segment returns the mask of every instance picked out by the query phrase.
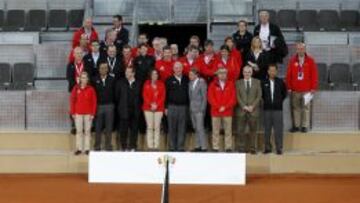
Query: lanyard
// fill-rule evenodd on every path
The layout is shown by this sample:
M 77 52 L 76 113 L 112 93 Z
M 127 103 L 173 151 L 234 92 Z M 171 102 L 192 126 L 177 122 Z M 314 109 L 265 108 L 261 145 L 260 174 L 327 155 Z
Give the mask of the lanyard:
M 112 72 L 115 66 L 116 60 L 116 58 L 114 58 L 112 62 L 111 62 L 110 58 L 106 59 L 108 60 L 108 63 L 110 67 L 110 69 Z
M 75 63 L 75 68 L 77 76 L 81 76 L 79 75 L 83 72 L 84 66 L 83 68 L 83 63 L 80 63 L 79 67 L 77 63 Z

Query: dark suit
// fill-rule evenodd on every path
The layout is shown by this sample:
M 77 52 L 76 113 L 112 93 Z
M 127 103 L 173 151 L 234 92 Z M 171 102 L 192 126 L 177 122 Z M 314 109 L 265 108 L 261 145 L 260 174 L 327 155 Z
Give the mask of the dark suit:
M 104 57 L 101 52 L 99 52 L 99 56 L 96 62 L 95 59 L 91 53 L 88 54 L 84 56 L 83 60 L 85 64 L 85 66 L 92 70 L 92 73 L 91 78 L 96 77 L 96 76 L 98 73 L 98 68 L 101 61 L 101 57 L 102 58 Z
M 241 35 L 240 36 L 239 31 L 236 32 L 232 35 L 234 36 L 232 36 L 236 46 L 237 50 L 239 50 L 241 52 L 243 60 L 246 57 L 250 49 L 251 45 L 251 43 L 253 36 L 250 32 L 246 31 L 247 32 L 243 35 Z
M 275 48 L 273 48 L 269 51 L 271 58 L 270 62 L 273 63 L 278 63 L 276 62 L 282 63 L 283 59 L 288 53 L 288 48 L 285 41 L 284 37 L 280 29 L 277 25 L 270 23 L 269 24 L 269 31 L 270 31 L 269 35 L 269 39 L 268 40 L 270 44 L 270 37 L 276 37 L 274 44 Z M 256 25 L 254 29 L 254 36 L 259 36 L 260 32 L 260 25 Z
M 105 128 L 105 149 L 109 151 L 112 150 L 111 141 L 111 134 L 113 129 L 114 117 L 114 101 L 115 81 L 114 77 L 109 75 L 105 78 L 104 82 L 98 74 L 93 80 L 93 85 L 95 88 L 97 95 L 97 101 L 98 105 L 95 122 L 96 122 L 95 128 L 96 132 L 94 150 L 101 150 L 101 136 L 103 128 Z
M 267 72 L 270 61 L 270 57 L 268 52 L 264 51 L 259 54 L 258 58 L 257 59 L 252 51 L 249 51 L 245 59 L 245 63 L 248 64 L 249 61 L 258 65 L 259 71 L 253 71 L 253 77 L 257 79 L 262 80 L 266 79 L 267 75 Z
M 148 79 L 150 71 L 154 69 L 155 65 L 155 59 L 154 57 L 149 55 L 145 55 L 145 56 L 140 55 L 136 57 L 133 62 L 136 73 L 135 78 L 142 84 Z
M 125 78 L 121 78 L 117 83 L 115 92 L 115 96 L 117 108 L 118 115 L 120 120 L 120 126 L 119 130 L 121 139 L 121 145 L 123 150 L 136 149 L 137 145 L 138 129 L 138 125 L 139 117 L 141 110 L 140 111 L 141 105 L 140 101 L 141 95 L 141 87 L 140 83 L 136 80 L 130 85 L 128 80 Z M 130 128 L 130 142 L 128 145 L 128 131 Z M 119 147 L 119 143 L 120 139 L 118 139 L 118 149 Z
M 120 57 L 116 57 L 113 59 L 107 56 L 102 56 L 104 57 L 100 58 L 100 63 L 107 63 L 109 67 L 109 75 L 113 76 L 114 77 L 116 81 L 120 79 L 125 77 L 125 68 L 123 67 L 122 58 Z
M 273 81 L 274 87 L 272 94 L 271 87 L 271 83 L 269 78 L 262 82 L 263 102 L 264 114 L 264 126 L 265 148 L 266 151 L 271 151 L 272 148 L 270 139 L 272 128 L 274 128 L 274 132 L 276 148 L 277 151 L 282 151 L 283 145 L 283 114 L 282 110 L 283 106 L 283 102 L 287 95 L 287 90 L 285 84 L 281 78 L 277 78 Z
M 66 74 L 66 78 L 68 82 L 68 91 L 71 92 L 73 88 L 76 84 L 76 80 L 75 76 L 76 68 L 74 64 L 75 63 L 69 63 L 67 66 Z M 92 69 L 85 65 L 87 64 L 83 63 L 84 65 L 84 71 L 88 73 L 90 77 L 93 73 Z
M 117 43 L 121 52 L 123 47 L 123 46 L 127 44 L 128 44 L 129 40 L 129 31 L 124 27 L 123 26 L 119 32 L 117 32 L 116 45 Z

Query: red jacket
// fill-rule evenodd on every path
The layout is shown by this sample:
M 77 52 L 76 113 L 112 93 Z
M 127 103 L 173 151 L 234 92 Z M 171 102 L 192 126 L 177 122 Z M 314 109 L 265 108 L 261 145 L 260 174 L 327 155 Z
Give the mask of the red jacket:
M 81 89 L 79 85 L 75 85 L 71 92 L 70 101 L 70 114 L 73 115 L 77 114 L 84 115 L 95 115 L 97 106 L 97 100 L 96 93 L 93 87 L 89 85 L 87 86 L 83 89 Z
M 133 47 L 135 48 L 132 48 L 131 53 L 132 53 L 132 57 L 134 58 L 140 55 L 139 50 L 137 47 Z M 147 55 L 154 56 L 154 52 L 155 52 L 154 48 L 153 48 L 149 46 L 147 46 L 148 48 Z
M 233 48 L 230 52 L 230 56 L 234 58 L 235 58 L 235 59 L 238 63 L 240 68 L 241 67 L 242 67 L 243 64 L 241 52 L 239 51 L 235 48 Z
M 236 94 L 235 85 L 234 83 L 230 81 L 226 81 L 225 85 L 224 90 L 222 90 L 218 79 L 215 79 L 210 85 L 208 91 L 208 100 L 211 106 L 211 116 L 216 117 L 225 117 L 232 116 L 233 114 L 234 108 L 236 104 Z M 221 106 L 225 106 L 225 111 L 223 112 L 219 112 L 219 110 Z
M 148 80 L 144 83 L 143 90 L 143 94 L 142 92 L 143 98 L 143 104 L 142 109 L 145 111 L 151 111 L 151 105 L 152 103 L 156 103 L 157 107 L 156 111 L 161 112 L 165 111 L 164 110 L 165 94 L 166 94 L 165 87 L 164 83 L 160 80 L 159 79 L 156 83 L 156 87 L 154 88 L 152 85 L 150 80 Z
M 182 62 L 183 68 L 183 74 L 187 76 L 188 76 L 189 72 L 190 72 L 191 68 L 196 67 L 200 72 L 200 65 L 199 58 L 193 60 L 192 64 L 191 65 L 187 58 L 188 57 L 184 56 L 182 57 L 178 60 L 181 64 Z
M 221 58 L 221 56 L 217 57 L 216 57 L 215 61 L 213 64 L 213 71 L 216 72 L 219 68 L 223 67 L 227 69 L 228 71 L 228 79 L 233 82 L 234 82 L 239 79 L 239 78 L 241 71 L 241 67 L 237 61 L 239 59 L 229 56 L 229 57 L 226 63 L 223 62 Z
M 216 55 L 215 53 L 214 53 L 211 58 L 207 59 L 205 54 L 201 54 L 199 57 L 199 63 L 200 73 L 205 79 L 206 77 L 207 82 L 211 82 L 210 81 L 214 76 L 215 75 L 214 66 L 213 64 L 215 63 Z
M 160 78 L 161 80 L 165 82 L 169 77 L 173 75 L 173 66 L 174 62 L 173 60 L 169 61 L 164 61 L 163 59 L 161 60 L 157 60 L 155 65 L 155 69 L 159 72 Z
M 299 65 L 298 57 L 296 53 L 289 61 L 286 78 L 287 88 L 292 91 L 299 92 L 308 92 L 312 90 L 316 90 L 317 89 L 318 81 L 318 76 L 317 67 L 315 62 L 313 58 L 308 55 L 305 55 L 304 63 L 302 68 L 303 75 L 301 80 L 299 77 L 299 72 L 301 68 Z
M 80 28 L 75 32 L 73 36 L 72 47 L 74 48 L 78 46 L 79 46 L 81 37 L 81 35 L 85 33 L 85 31 L 83 27 Z M 98 34 L 94 28 L 92 28 L 92 31 L 89 38 L 89 42 L 91 45 L 91 42 L 96 41 L 100 40 L 99 39 Z

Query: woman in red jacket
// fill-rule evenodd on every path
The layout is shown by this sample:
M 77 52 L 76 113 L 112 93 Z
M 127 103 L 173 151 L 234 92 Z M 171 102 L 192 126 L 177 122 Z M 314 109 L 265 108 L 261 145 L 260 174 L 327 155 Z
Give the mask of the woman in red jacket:
M 80 74 L 80 83 L 74 86 L 71 93 L 70 102 L 70 113 L 75 120 L 76 134 L 76 148 L 75 155 L 79 155 L 83 152 L 88 155 L 90 149 L 91 127 L 92 121 L 96 112 L 97 102 L 96 92 L 93 87 L 89 85 L 89 77 L 86 71 Z
M 150 74 L 150 79 L 146 81 L 143 87 L 143 104 L 142 108 L 144 112 L 147 125 L 146 138 L 147 136 L 147 145 L 149 150 L 158 150 L 160 141 L 160 125 L 164 110 L 165 94 L 165 86 L 163 82 L 159 78 L 159 74 L 156 70 L 152 70 Z

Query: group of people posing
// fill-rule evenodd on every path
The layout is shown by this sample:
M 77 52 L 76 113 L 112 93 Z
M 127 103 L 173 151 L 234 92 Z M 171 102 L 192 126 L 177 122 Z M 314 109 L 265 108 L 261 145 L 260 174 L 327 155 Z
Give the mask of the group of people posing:
M 95 125 L 95 139 L 94 150 L 113 150 L 112 141 L 112 132 L 116 129 L 116 150 L 136 151 L 139 131 L 145 129 L 147 149 L 153 151 L 160 150 L 160 140 L 161 128 L 167 133 L 168 151 L 185 151 L 185 141 L 190 122 L 195 135 L 195 151 L 218 151 L 223 149 L 227 152 L 258 153 L 257 132 L 260 111 L 263 112 L 265 142 L 264 153 L 273 152 L 270 137 L 274 128 L 276 154 L 283 154 L 283 102 L 289 92 L 291 95 L 291 105 L 293 110 L 294 126 L 290 132 L 302 131 L 307 132 L 309 125 L 309 104 L 304 102 L 304 95 L 315 91 L 317 87 L 317 70 L 315 62 L 306 52 L 305 43 L 297 43 L 297 53 L 290 59 L 285 82 L 277 76 L 278 68 L 276 64 L 281 62 L 287 54 L 287 46 L 279 27 L 269 22 L 269 14 L 263 10 L 260 14 L 260 24 L 256 26 L 253 35 L 247 30 L 247 21 L 239 21 L 238 26 L 239 30 L 230 37 L 226 37 L 219 51 L 215 51 L 213 41 L 205 40 L 202 48 L 200 39 L 195 35 L 191 37 L 182 57 L 176 44 L 167 45 L 167 39 L 155 37 L 151 47 L 148 43 L 148 37 L 144 32 L 138 36 L 138 45 L 134 47 L 129 46 L 128 32 L 123 25 L 122 16 L 113 16 L 114 26 L 106 32 L 105 40 L 100 42 L 90 19 L 85 19 L 84 26 L 74 33 L 73 49 L 70 53 L 67 74 L 70 95 L 70 114 L 76 130 L 76 155 L 83 153 L 88 154 L 90 149 L 91 126 Z M 221 133 L 223 128 L 224 134 L 224 147 L 220 146 Z M 210 144 L 208 137 L 210 130 L 212 134 Z M 237 134 L 234 145 L 233 134 Z M 104 134 L 105 144 L 101 143 Z

